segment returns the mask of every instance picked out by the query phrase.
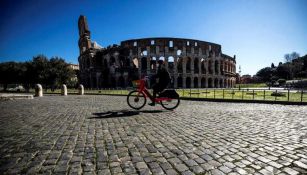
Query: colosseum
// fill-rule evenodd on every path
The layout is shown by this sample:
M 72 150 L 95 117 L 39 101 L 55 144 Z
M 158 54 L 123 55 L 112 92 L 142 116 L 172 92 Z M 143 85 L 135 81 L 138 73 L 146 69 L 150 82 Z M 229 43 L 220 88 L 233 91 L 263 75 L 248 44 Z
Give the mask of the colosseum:
M 79 43 L 80 55 L 78 59 L 80 67 L 80 82 L 87 88 L 127 87 L 131 85 L 131 70 L 137 70 L 139 78 L 146 76 L 150 76 L 156 73 L 156 64 L 159 59 L 165 61 L 166 66 L 172 77 L 171 87 L 176 88 L 229 88 L 234 87 L 235 83 L 236 69 L 236 58 L 223 54 L 221 50 L 221 45 L 213 43 L 193 39 L 173 38 L 167 37 L 134 39 L 122 41 L 120 45 L 114 45 L 103 48 L 95 42 L 91 41 L 89 28 L 85 16 L 80 16 L 78 21 L 79 35 Z

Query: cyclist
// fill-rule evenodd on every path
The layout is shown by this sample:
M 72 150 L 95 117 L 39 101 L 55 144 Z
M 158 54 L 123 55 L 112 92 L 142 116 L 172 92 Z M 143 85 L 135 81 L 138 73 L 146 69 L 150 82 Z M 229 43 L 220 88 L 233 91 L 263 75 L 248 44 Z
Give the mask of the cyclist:
M 153 91 L 153 98 L 152 103 L 148 103 L 150 104 L 148 105 L 155 106 L 155 102 L 156 94 L 161 92 L 167 87 L 171 80 L 170 75 L 166 68 L 165 62 L 163 60 L 159 60 L 158 63 L 158 68 L 157 73 L 153 78 L 157 81 L 155 81 L 156 83 L 152 85 Z

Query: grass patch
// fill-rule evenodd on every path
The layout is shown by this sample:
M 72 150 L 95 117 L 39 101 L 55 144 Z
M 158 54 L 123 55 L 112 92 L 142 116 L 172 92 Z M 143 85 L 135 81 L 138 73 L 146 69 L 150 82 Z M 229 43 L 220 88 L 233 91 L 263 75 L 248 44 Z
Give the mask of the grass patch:
M 237 84 L 236 83 L 235 88 L 240 88 L 238 87 L 243 88 L 260 88 L 269 87 L 264 83 L 254 83 L 250 84 Z

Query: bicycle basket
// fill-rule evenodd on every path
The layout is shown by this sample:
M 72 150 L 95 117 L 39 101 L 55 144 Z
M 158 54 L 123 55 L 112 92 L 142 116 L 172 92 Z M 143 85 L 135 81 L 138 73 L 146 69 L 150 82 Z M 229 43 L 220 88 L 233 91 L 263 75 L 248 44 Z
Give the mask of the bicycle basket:
M 141 83 L 141 81 L 139 80 L 135 80 L 131 82 L 133 83 L 132 84 L 134 88 L 136 88 L 140 87 Z

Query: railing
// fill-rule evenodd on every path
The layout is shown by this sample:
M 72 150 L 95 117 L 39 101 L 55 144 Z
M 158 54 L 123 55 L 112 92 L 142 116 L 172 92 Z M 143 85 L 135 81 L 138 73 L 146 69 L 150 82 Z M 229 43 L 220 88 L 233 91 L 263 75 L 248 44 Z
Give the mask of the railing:
M 248 100 L 277 101 L 300 102 L 307 102 L 307 90 L 301 90 L 279 89 L 239 89 L 241 90 L 235 88 L 231 89 L 226 89 L 218 88 L 220 89 L 207 88 L 201 89 L 193 88 L 195 89 L 189 88 L 191 89 L 175 89 L 180 96 L 181 97 L 197 98 L 210 99 L 221 99 L 244 100 Z M 109 95 L 127 95 L 132 88 L 108 88 L 106 89 L 90 89 L 92 90 L 86 89 L 85 92 L 87 94 L 91 94 L 95 93 Z
M 273 101 L 277 101 L 300 102 L 307 102 L 307 90 L 299 89 L 250 89 L 244 88 L 246 89 L 231 88 L 233 89 L 227 88 L 226 89 L 220 88 L 215 89 L 213 88 L 191 88 L 187 89 L 175 89 L 180 96 L 181 97 L 195 98 L 212 99 L 227 99 L 238 100 Z M 118 95 L 126 95 L 135 88 L 85 88 L 85 94 Z M 50 94 L 58 94 L 61 92 L 59 88 L 52 91 L 49 89 L 44 89 L 43 93 Z M 68 94 L 78 94 L 78 89 L 68 89 Z M 34 93 L 34 89 L 30 89 L 29 93 Z

